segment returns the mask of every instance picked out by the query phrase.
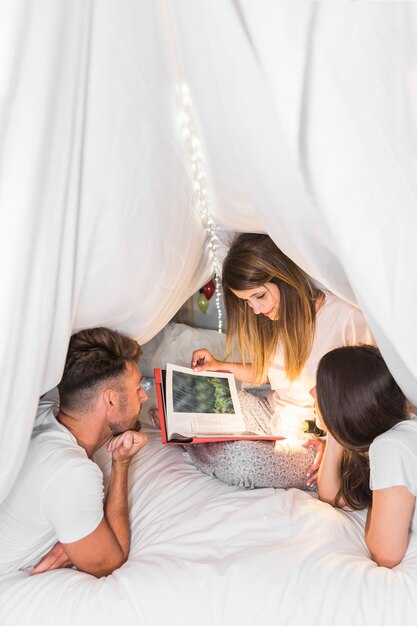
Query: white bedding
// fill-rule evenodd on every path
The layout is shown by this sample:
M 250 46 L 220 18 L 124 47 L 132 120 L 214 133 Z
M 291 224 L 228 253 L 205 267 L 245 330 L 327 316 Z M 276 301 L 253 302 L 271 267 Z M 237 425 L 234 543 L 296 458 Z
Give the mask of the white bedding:
M 247 491 L 225 485 L 215 478 L 202 474 L 187 462 L 180 447 L 161 446 L 159 432 L 145 426 L 150 442 L 132 463 L 130 481 L 132 544 L 129 561 L 111 576 L 99 580 L 78 571 L 63 569 L 32 577 L 22 572 L 0 578 L 0 626 L 82 626 L 115 626 L 207 625 L 226 624 L 243 626 L 326 625 L 415 625 L 417 621 L 417 544 L 414 536 L 404 562 L 392 571 L 378 567 L 369 559 L 363 539 L 363 514 L 351 514 L 335 510 L 308 493 L 293 489 L 287 491 L 268 489 Z M 109 468 L 107 454 L 101 454 L 100 461 L 106 472 Z

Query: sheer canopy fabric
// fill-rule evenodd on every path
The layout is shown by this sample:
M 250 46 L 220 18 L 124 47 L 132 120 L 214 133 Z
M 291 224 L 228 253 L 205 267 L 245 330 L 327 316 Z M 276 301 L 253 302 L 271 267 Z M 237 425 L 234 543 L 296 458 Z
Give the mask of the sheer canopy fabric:
M 206 228 L 195 203 L 193 166 L 181 126 L 181 87 L 187 88 L 202 161 L 209 208 L 221 240 L 223 231 L 267 231 L 278 245 L 314 278 L 362 308 L 390 367 L 410 399 L 417 403 L 417 335 L 414 322 L 417 291 L 415 245 L 417 229 L 416 190 L 417 11 L 414 3 L 307 2 L 178 0 L 100 0 L 3 0 L 0 7 L 0 189 L 1 331 L 0 498 L 5 497 L 19 471 L 29 439 L 39 396 L 60 380 L 70 333 L 84 327 L 104 325 L 122 330 L 146 343 L 167 323 L 184 301 L 212 275 Z

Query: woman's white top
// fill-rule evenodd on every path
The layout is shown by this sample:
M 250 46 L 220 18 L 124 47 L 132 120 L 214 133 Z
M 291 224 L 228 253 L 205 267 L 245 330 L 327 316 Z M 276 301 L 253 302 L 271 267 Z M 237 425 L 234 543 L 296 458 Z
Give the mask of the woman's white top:
M 372 491 L 397 486 L 405 486 L 412 495 L 417 496 L 417 415 L 412 415 L 410 420 L 402 421 L 388 431 L 375 438 L 369 449 L 370 473 L 370 487 Z M 417 531 L 417 513 L 415 508 L 410 526 L 413 531 Z
M 325 291 L 325 301 L 318 311 L 316 318 L 316 329 L 310 354 L 300 374 L 296 380 L 292 381 L 287 378 L 284 368 L 284 356 L 282 347 L 279 347 L 268 373 L 268 377 L 271 387 L 274 391 L 269 398 L 275 412 L 272 427 L 274 433 L 288 435 L 288 423 L 295 429 L 294 436 L 298 436 L 304 419 L 314 419 L 314 400 L 309 391 L 316 385 L 316 373 L 318 364 L 322 356 L 332 349 L 348 345 L 355 345 L 363 343 L 375 345 L 375 343 L 361 311 L 357 308 L 329 292 Z M 285 432 L 282 432 L 283 424 Z

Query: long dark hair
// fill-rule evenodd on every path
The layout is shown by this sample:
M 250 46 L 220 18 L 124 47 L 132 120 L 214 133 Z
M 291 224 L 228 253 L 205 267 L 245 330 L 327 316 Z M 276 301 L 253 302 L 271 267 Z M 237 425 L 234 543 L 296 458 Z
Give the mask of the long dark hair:
M 238 236 L 233 242 L 223 263 L 222 283 L 227 315 L 227 338 L 229 350 L 235 337 L 243 361 L 247 354 L 255 372 L 255 382 L 262 382 L 276 352 L 278 341 L 282 342 L 286 375 L 292 380 L 298 376 L 310 353 L 315 330 L 316 312 L 316 301 L 324 295 L 321 291 L 314 287 L 307 275 L 288 257 L 279 249 L 268 235 L 245 233 Z M 256 288 L 269 282 L 277 285 L 280 293 L 280 300 L 277 320 L 272 321 L 262 315 L 256 315 L 231 290 L 241 291 Z
M 329 432 L 345 449 L 342 464 L 341 489 L 336 497 L 336 505 L 344 500 L 352 509 L 361 509 L 370 506 L 372 502 L 372 495 L 369 485 L 369 465 L 368 450 L 374 439 L 400 422 L 409 418 L 406 407 L 406 398 L 390 372 L 378 349 L 374 346 L 362 345 L 337 348 L 324 355 L 320 361 L 317 372 L 316 392 L 319 410 Z

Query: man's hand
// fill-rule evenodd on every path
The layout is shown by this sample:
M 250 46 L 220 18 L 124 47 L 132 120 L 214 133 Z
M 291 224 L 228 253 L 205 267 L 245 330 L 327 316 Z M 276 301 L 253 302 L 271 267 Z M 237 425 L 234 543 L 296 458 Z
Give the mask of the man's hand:
M 308 469 L 306 475 L 307 479 L 305 484 L 308 486 L 314 485 L 317 481 L 318 471 L 323 458 L 324 452 L 326 445 L 326 441 L 322 439 L 315 438 L 311 438 L 302 443 L 303 447 L 313 447 L 315 451 L 315 456 L 312 465 Z
M 72 567 L 73 564 L 66 553 L 63 545 L 58 541 L 54 546 L 31 570 L 30 575 L 37 574 L 52 570 L 61 568 Z
M 108 442 L 107 450 L 112 453 L 112 460 L 119 463 L 130 463 L 130 461 L 136 454 L 147 442 L 147 436 L 144 434 L 128 430 L 113 438 Z
M 112 453 L 113 463 L 108 491 L 105 501 L 104 516 L 97 528 L 88 535 L 76 541 L 68 543 L 63 547 L 59 542 L 33 569 L 31 573 L 34 574 L 60 567 L 66 567 L 73 564 L 79 570 L 100 577 L 109 575 L 126 561 L 129 550 L 130 538 L 129 515 L 127 497 L 127 488 L 130 459 L 148 442 L 146 435 L 133 431 L 127 431 L 109 440 L 107 450 Z

